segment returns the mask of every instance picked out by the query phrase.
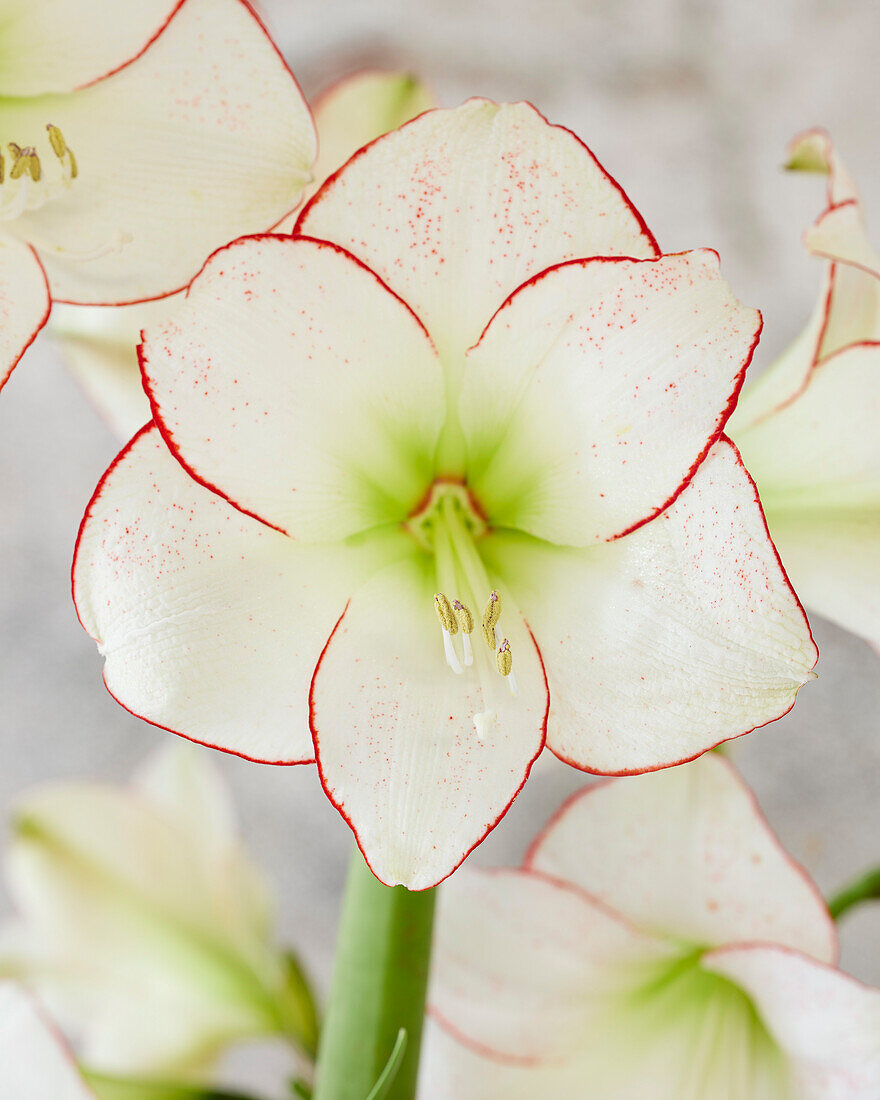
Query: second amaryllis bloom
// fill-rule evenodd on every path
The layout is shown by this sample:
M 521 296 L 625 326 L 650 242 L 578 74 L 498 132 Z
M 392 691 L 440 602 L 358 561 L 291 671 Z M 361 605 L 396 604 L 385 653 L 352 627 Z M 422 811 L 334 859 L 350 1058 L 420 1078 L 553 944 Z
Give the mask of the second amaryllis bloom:
M 83 522 L 73 573 L 78 612 L 105 656 L 106 686 L 127 708 L 153 723 L 254 760 L 282 764 L 316 761 L 325 791 L 353 829 L 370 866 L 383 882 L 424 889 L 449 874 L 505 813 L 544 746 L 581 769 L 624 774 L 676 764 L 786 712 L 817 657 L 803 613 L 770 541 L 753 484 L 723 430 L 758 338 L 761 318 L 732 297 L 711 251 L 662 256 L 641 217 L 580 141 L 527 106 L 474 100 L 453 111 L 432 111 L 362 150 L 318 192 L 299 219 L 295 237 L 244 238 L 211 256 L 174 319 L 145 333 L 141 368 L 156 420 L 123 451 L 100 484 Z

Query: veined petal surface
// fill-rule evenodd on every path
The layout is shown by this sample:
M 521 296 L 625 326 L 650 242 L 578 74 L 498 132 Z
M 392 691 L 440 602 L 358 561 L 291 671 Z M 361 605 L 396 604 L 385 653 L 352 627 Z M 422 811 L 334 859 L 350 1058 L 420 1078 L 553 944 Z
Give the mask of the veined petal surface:
M 433 110 L 370 145 L 327 182 L 300 215 L 297 232 L 337 242 L 360 258 L 406 300 L 425 324 L 451 371 L 461 370 L 460 358 L 508 295 L 533 275 L 564 260 L 595 255 L 655 256 L 658 252 L 652 236 L 622 191 L 572 132 L 550 124 L 528 103 L 501 105 L 476 98 L 453 110 Z
M 68 92 L 81 85 L 99 80 L 135 59 L 164 31 L 182 0 L 138 0 L 137 4 L 110 6 L 100 0 L 3 0 L 0 4 L 0 96 L 33 96 L 51 92 Z
M 432 559 L 415 553 L 382 571 L 356 592 L 334 632 L 316 670 L 311 693 L 311 723 L 321 780 L 329 797 L 349 823 L 372 870 L 387 886 L 401 883 L 411 889 L 428 888 L 449 875 L 499 821 L 522 786 L 543 745 L 547 707 L 547 687 L 540 655 L 528 628 L 505 593 L 504 631 L 510 641 L 518 690 L 514 696 L 477 631 L 473 634 L 474 664 L 457 676 L 445 662 L 441 630 L 432 605 L 436 584 Z
M 789 584 L 769 536 L 754 486 L 731 443 L 718 442 L 685 490 L 665 512 L 630 535 L 605 545 L 581 549 L 556 547 L 513 533 L 498 532 L 483 540 L 485 557 L 511 586 L 541 648 L 550 687 L 551 707 L 547 745 L 563 759 L 583 769 L 610 774 L 638 772 L 679 763 L 698 755 L 715 744 L 777 718 L 792 706 L 798 689 L 810 676 L 817 655 L 804 614 Z
M 329 243 L 264 235 L 238 241 L 214 254 L 168 322 L 146 332 L 141 356 L 144 382 L 164 437 L 189 471 L 236 505 L 297 538 L 311 541 L 342 538 L 380 523 L 403 521 L 419 502 L 433 478 L 433 457 L 445 410 L 442 370 L 433 347 L 416 317 L 371 271 Z
M 750 792 L 731 765 L 714 753 L 690 763 L 650 774 L 600 784 L 572 796 L 538 836 L 527 857 L 526 866 L 577 885 L 640 928 L 702 946 L 741 941 L 763 941 L 796 948 L 828 963 L 837 959 L 837 940 L 834 925 L 816 886 L 781 847 Z
M 239 0 L 187 0 L 148 51 L 111 78 L 69 94 L 0 101 L 0 127 L 21 145 L 44 141 L 47 123 L 59 126 L 76 157 L 78 174 L 64 194 L 10 222 L 16 235 L 35 245 L 47 271 L 54 299 L 86 304 L 117 304 L 170 294 L 190 281 L 208 253 L 234 236 L 265 230 L 297 205 L 315 154 L 315 135 L 310 113 L 291 74 L 247 4 Z
M 660 512 L 682 488 L 720 433 L 734 403 L 760 332 L 760 314 L 739 304 L 720 275 L 717 254 L 705 250 L 643 261 L 596 259 L 571 262 L 547 271 L 516 292 L 496 315 L 468 357 L 458 410 L 468 449 L 468 483 L 495 525 L 516 528 L 552 542 L 577 546 L 618 536 Z
M 170 454 L 153 426 L 126 447 L 102 481 L 83 521 L 74 566 L 74 592 L 79 616 L 105 656 L 105 681 L 110 691 L 126 708 L 149 721 L 218 748 L 264 762 L 295 763 L 314 759 L 308 727 L 308 685 L 322 648 L 374 551 L 384 565 L 387 546 L 378 538 L 361 546 L 302 546 L 239 511 L 191 479 Z M 390 543 L 406 539 L 393 534 Z

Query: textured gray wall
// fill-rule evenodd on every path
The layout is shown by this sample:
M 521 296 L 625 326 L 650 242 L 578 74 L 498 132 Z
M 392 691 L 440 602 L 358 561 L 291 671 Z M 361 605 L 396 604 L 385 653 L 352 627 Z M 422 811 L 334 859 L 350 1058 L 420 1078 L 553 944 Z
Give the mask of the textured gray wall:
M 426 77 L 444 104 L 475 94 L 533 101 L 553 121 L 573 127 L 626 188 L 667 251 L 711 244 L 720 250 L 725 274 L 739 296 L 765 312 L 765 335 L 755 367 L 758 371 L 797 332 L 814 302 L 821 267 L 801 250 L 800 233 L 823 204 L 820 180 L 788 177 L 779 171 L 786 141 L 798 130 L 820 122 L 832 131 L 880 227 L 876 54 L 880 15 L 877 5 L 810 0 L 543 0 L 421 0 L 264 0 L 262 7 L 308 96 L 358 66 L 405 67 Z M 166 734 L 127 716 L 103 691 L 98 654 L 76 621 L 69 595 L 69 565 L 76 527 L 94 485 L 117 446 L 44 341 L 36 343 L 0 398 L 0 752 L 0 812 L 30 783 L 59 775 L 121 778 Z M 791 715 L 739 742 L 735 755 L 782 840 L 828 891 L 880 856 L 880 662 L 862 643 L 818 619 L 812 623 L 821 652 L 818 681 L 806 688 Z M 349 846 L 349 832 L 324 798 L 312 768 L 272 768 L 223 757 L 223 767 L 234 786 L 249 843 L 279 885 L 281 935 L 302 950 L 323 987 L 328 979 L 336 914 Z M 585 777 L 558 764 L 535 775 L 499 829 L 472 859 L 479 863 L 515 861 L 540 822 Z M 843 925 L 844 965 L 863 979 L 880 983 L 880 905 L 857 913 Z

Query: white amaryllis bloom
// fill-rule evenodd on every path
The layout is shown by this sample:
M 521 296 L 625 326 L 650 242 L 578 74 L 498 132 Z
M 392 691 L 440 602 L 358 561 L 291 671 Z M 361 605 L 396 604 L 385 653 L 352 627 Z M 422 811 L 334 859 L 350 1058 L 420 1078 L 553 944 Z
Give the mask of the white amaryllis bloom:
M 295 236 L 241 239 L 210 258 L 172 321 L 145 334 L 141 367 L 156 421 L 135 438 L 106 473 L 83 520 L 73 574 L 79 616 L 104 653 L 107 688 L 133 713 L 186 736 L 265 763 L 317 762 L 322 783 L 381 881 L 423 889 L 448 875 L 506 812 L 543 746 L 583 769 L 620 774 L 675 764 L 788 711 L 817 656 L 806 622 L 770 542 L 753 484 L 722 431 L 757 339 L 760 316 L 734 299 L 711 251 L 664 256 L 619 187 L 571 132 L 548 124 L 532 107 L 473 100 L 457 109 L 429 112 L 357 153 L 302 211 Z
M 873 1100 L 880 1095 L 880 990 L 869 989 L 834 968 L 838 950 L 834 926 L 816 886 L 782 849 L 750 794 L 727 761 L 712 753 L 679 769 L 595 785 L 570 799 L 536 839 L 521 870 L 464 871 L 449 884 L 440 901 L 431 999 L 438 1022 L 430 1030 L 420 1096 L 425 1100 L 532 1100 L 536 1097 L 597 1100 Z
M 758 485 L 772 535 L 797 590 L 807 606 L 880 647 L 880 432 L 880 258 L 869 242 L 856 186 L 824 132 L 813 130 L 795 139 L 790 150 L 789 168 L 824 173 L 828 178 L 828 207 L 805 234 L 808 252 L 827 261 L 819 302 L 805 331 L 771 368 L 745 389 L 728 427 Z
M 175 741 L 153 756 L 129 788 L 86 781 L 55 782 L 26 795 L 16 806 L 5 877 L 18 913 L 0 934 L 0 972 L 32 984 L 81 1044 L 83 1059 L 90 1068 L 123 1073 L 186 1073 L 204 1069 L 232 1041 L 279 1033 L 304 1039 L 302 1005 L 289 982 L 288 962 L 272 942 L 270 901 L 267 887 L 238 840 L 230 798 L 215 766 L 196 747 Z
M 152 302 L 109 309 L 98 307 L 60 305 L 53 308 L 49 330 L 72 371 L 113 430 L 123 440 L 129 439 L 152 415 L 142 385 L 136 349 L 143 330 L 172 317 L 183 293 Z M 360 147 L 434 105 L 425 86 L 410 76 L 402 73 L 369 70 L 357 73 L 335 84 L 313 102 L 313 113 L 319 141 L 319 153 L 312 172 L 313 181 L 302 193 L 308 197 Z M 295 214 L 278 226 L 277 232 L 292 231 Z
M 95 1100 L 95 1096 L 78 1070 L 71 1051 L 29 994 L 12 982 L 0 982 L 0 1096 L 13 1100 Z
M 138 0 L 137 4 L 111 5 L 93 0 L 0 0 L 0 385 L 48 318 L 50 301 L 112 305 L 164 296 L 186 285 L 210 251 L 239 233 L 258 231 L 281 220 L 297 205 L 316 153 L 312 119 L 293 77 L 246 0 Z

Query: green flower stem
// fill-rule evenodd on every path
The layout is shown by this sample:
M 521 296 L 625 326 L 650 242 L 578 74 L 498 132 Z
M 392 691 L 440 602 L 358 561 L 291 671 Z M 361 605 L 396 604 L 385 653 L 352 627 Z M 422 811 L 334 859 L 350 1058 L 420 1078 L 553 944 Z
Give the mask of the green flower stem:
M 143 1080 L 107 1075 L 86 1070 L 83 1075 L 99 1100 L 257 1100 L 242 1094 L 218 1090 L 208 1086 L 184 1085 L 167 1082 Z
M 285 958 L 286 980 L 278 999 L 278 1009 L 281 1029 L 310 1061 L 314 1061 L 317 1049 L 319 1026 L 319 1018 L 310 983 L 306 974 L 296 955 L 287 951 Z
M 852 907 L 864 901 L 880 899 L 880 868 L 876 868 L 860 876 L 831 899 L 828 904 L 829 910 L 833 919 L 837 920 Z
M 382 1093 L 386 1100 L 414 1100 L 430 958 L 435 890 L 412 892 L 400 886 L 387 888 L 373 876 L 357 849 L 350 864 L 340 923 L 331 993 L 319 1044 L 314 1100 L 366 1100 L 385 1069 L 402 1029 L 406 1031 L 406 1046 L 389 1088 Z

